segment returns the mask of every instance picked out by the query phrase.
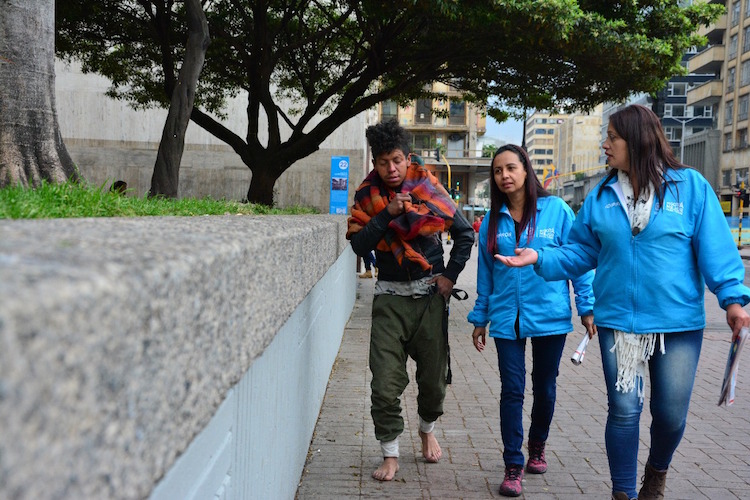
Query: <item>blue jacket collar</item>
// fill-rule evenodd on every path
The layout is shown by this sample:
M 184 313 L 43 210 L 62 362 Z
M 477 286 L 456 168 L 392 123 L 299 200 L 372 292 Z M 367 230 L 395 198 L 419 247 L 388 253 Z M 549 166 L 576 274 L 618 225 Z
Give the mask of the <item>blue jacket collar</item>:
M 687 180 L 683 169 L 675 169 L 668 166 L 666 170 L 664 176 L 665 182 L 681 182 Z M 618 182 L 616 175 L 607 181 L 606 186 L 611 187 Z
M 537 212 L 539 213 L 542 209 L 542 207 L 548 203 L 549 203 L 549 199 L 553 197 L 554 195 L 550 196 L 540 197 L 537 198 Z M 506 204 L 505 204 L 500 208 L 500 213 L 505 213 L 509 215 L 510 215 L 508 208 Z

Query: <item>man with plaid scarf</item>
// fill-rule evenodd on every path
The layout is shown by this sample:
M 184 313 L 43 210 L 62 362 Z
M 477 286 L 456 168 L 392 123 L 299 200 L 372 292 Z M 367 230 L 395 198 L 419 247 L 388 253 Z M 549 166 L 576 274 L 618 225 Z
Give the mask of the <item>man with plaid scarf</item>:
M 379 273 L 374 292 L 369 362 L 372 375 L 371 413 L 384 459 L 382 464 L 372 474 L 376 480 L 391 481 L 398 470 L 398 438 L 404 427 L 399 400 L 409 380 L 406 368 L 407 357 L 411 356 L 417 364 L 419 431 L 424 459 L 431 463 L 438 462 L 442 454 L 434 432 L 435 421 L 443 412 L 443 403 L 449 376 L 449 356 L 447 332 L 448 302 L 457 278 L 469 257 L 474 238 L 472 225 L 456 210 L 456 205 L 434 175 L 425 168 L 421 158 L 410 153 L 408 133 L 395 120 L 368 127 L 366 136 L 372 152 L 374 168 L 356 191 L 347 235 L 356 254 L 363 256 L 375 249 Z M 441 235 L 448 230 L 454 242 L 448 264 L 444 264 Z

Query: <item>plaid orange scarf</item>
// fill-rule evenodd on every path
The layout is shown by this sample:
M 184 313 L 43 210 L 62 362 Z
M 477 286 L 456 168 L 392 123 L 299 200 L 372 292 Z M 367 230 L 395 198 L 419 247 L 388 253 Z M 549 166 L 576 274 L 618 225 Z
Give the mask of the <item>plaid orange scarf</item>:
M 403 258 L 416 263 L 425 271 L 432 268 L 414 239 L 418 236 L 427 236 L 447 230 L 452 225 L 456 206 L 444 188 L 430 171 L 418 162 L 413 162 L 408 166 L 405 179 L 401 186 L 401 192 L 411 194 L 412 202 L 405 202 L 405 211 L 389 223 L 387 232 L 377 245 L 376 250 L 392 252 L 399 264 L 403 266 Z M 348 221 L 347 238 L 359 231 L 377 214 L 386 209 L 395 192 L 384 184 L 375 169 L 366 178 L 355 193 L 352 214 Z

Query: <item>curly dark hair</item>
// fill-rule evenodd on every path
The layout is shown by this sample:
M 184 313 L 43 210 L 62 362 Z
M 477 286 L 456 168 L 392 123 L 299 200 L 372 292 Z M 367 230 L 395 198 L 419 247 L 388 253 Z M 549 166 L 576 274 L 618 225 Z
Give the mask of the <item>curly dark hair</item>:
M 402 151 L 406 157 L 410 152 L 410 135 L 404 128 L 400 126 L 396 120 L 389 120 L 375 125 L 369 126 L 366 130 L 366 137 L 372 151 L 373 158 L 377 158 L 381 153 L 389 153 L 397 149 Z

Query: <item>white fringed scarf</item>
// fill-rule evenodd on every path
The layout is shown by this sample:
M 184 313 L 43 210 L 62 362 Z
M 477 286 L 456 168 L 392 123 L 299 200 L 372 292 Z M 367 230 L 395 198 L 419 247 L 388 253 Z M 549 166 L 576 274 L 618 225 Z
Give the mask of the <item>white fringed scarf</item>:
M 617 357 L 617 380 L 615 386 L 618 391 L 626 393 L 638 388 L 638 396 L 642 402 L 644 397 L 645 373 L 648 361 L 655 351 L 657 335 L 659 339 L 661 353 L 665 354 L 664 333 L 637 334 L 614 330 L 614 345 L 609 352 L 615 352 Z M 633 187 L 627 174 L 621 170 L 617 170 L 618 181 L 626 204 L 626 208 L 633 234 L 637 234 L 645 228 L 649 221 L 655 194 L 654 186 L 650 183 L 636 200 Z M 644 383 L 638 383 L 639 377 Z

